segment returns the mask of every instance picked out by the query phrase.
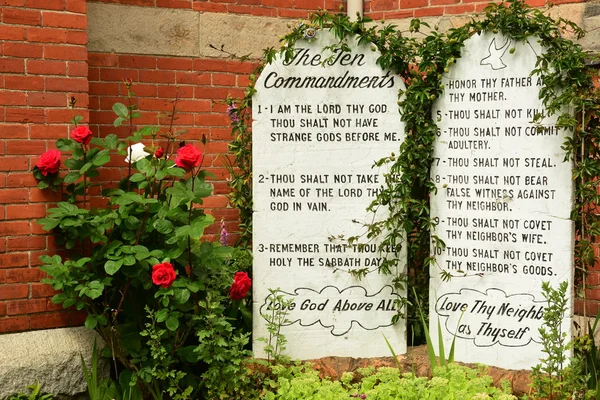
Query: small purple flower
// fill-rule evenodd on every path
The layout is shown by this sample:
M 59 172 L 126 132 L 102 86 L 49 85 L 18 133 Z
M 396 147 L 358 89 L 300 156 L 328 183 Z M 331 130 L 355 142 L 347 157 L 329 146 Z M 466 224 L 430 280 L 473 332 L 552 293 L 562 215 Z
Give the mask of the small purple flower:
M 228 115 L 232 122 L 236 123 L 240 122 L 239 117 L 235 103 L 233 103 L 228 106 L 226 111 Z
M 225 224 L 223 220 L 221 220 L 221 228 L 219 241 L 221 245 L 226 246 L 228 245 L 228 240 L 229 234 L 225 227 Z
M 366 399 L 367 398 L 366 394 L 361 394 L 360 397 L 360 399 Z

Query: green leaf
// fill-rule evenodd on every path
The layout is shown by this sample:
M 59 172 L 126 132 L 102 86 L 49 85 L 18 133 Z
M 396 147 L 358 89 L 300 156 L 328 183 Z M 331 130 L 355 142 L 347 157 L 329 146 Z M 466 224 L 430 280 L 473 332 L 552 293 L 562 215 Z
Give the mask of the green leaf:
M 169 330 L 171 331 L 175 331 L 178 329 L 179 325 L 179 321 L 176 317 L 172 316 L 169 316 L 166 321 L 166 325 Z
M 97 281 L 90 281 L 88 285 L 88 289 L 87 294 L 89 298 L 95 299 L 101 296 L 103 292 L 104 288 L 104 286 L 101 282 Z
M 114 127 L 118 127 L 122 125 L 123 123 L 123 122 L 127 121 L 127 118 L 119 117 L 117 117 L 114 121 L 113 123 Z
M 145 175 L 141 173 L 136 173 L 132 175 L 131 175 L 129 179 L 132 182 L 138 182 L 142 181 L 146 179 Z
M 158 323 L 163 322 L 168 318 L 169 314 L 169 310 L 165 308 L 166 309 L 162 309 L 156 313 L 156 317 Z
M 47 218 L 42 218 L 37 221 L 37 223 L 42 225 L 42 229 L 46 231 L 49 231 L 59 225 L 60 221 L 59 219 Z
M 128 118 L 129 113 L 129 109 L 123 104 L 118 102 L 114 104 L 112 108 L 116 115 L 122 118 Z
M 109 150 L 105 149 L 101 151 L 93 158 L 93 161 L 92 161 L 95 166 L 101 166 L 109 162 L 110 161 Z
M 59 293 L 55 295 L 54 295 L 51 300 L 53 304 L 58 304 L 63 302 L 67 300 L 67 295 L 63 293 Z
M 186 289 L 175 289 L 174 294 L 174 299 L 176 304 L 185 304 L 188 300 L 190 297 L 190 291 Z
M 86 318 L 85 323 L 85 327 L 91 330 L 92 329 L 94 329 L 97 325 L 97 320 L 95 315 L 89 314 Z
M 168 234 L 172 232 L 174 228 L 173 224 L 168 220 L 163 219 L 159 219 L 155 221 L 153 225 L 156 230 L 162 234 Z
M 121 260 L 109 260 L 105 263 L 104 268 L 107 274 L 112 275 L 114 275 L 121 267 L 123 263 L 123 262 L 122 258 Z
M 73 171 L 69 173 L 64 177 L 64 183 L 68 184 L 77 181 L 81 176 L 81 174 L 77 171 Z

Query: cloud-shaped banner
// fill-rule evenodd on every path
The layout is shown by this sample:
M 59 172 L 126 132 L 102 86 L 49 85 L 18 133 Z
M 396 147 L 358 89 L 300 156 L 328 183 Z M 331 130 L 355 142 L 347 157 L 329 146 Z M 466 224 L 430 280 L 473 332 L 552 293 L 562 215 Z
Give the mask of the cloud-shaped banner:
M 291 293 L 279 291 L 286 301 L 290 301 L 287 311 L 285 326 L 297 323 L 304 328 L 318 323 L 325 328 L 331 329 L 331 335 L 340 336 L 347 334 L 355 325 L 367 330 L 373 330 L 392 325 L 392 317 L 397 314 L 399 295 L 387 284 L 376 293 L 369 295 L 367 289 L 361 286 L 352 286 L 341 290 L 334 286 L 326 286 L 319 290 L 308 288 L 297 288 Z M 275 301 L 272 294 L 265 298 L 259 312 L 263 318 L 272 314 L 273 308 L 280 308 L 281 304 Z
M 543 323 L 543 312 L 548 303 L 544 300 L 538 302 L 532 294 L 522 293 L 507 295 L 503 290 L 496 288 L 488 288 L 485 293 L 472 289 L 463 288 L 457 293 L 446 293 L 437 299 L 435 307 L 439 316 L 446 317 L 445 328 L 447 332 L 460 338 L 474 340 L 474 344 L 479 347 L 488 347 L 498 343 L 502 346 L 511 347 L 520 347 L 528 345 L 532 341 L 540 343 L 538 329 Z

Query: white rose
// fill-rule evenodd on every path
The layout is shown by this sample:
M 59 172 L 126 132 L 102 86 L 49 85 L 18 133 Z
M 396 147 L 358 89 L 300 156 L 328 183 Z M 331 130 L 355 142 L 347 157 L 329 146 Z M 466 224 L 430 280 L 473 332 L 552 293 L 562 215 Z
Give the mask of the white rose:
M 127 157 L 125 158 L 125 162 L 128 163 L 130 162 L 129 157 L 131 154 L 131 162 L 134 163 L 145 157 L 149 155 L 149 153 L 145 152 L 144 149 L 145 145 L 142 142 L 134 144 L 133 145 L 127 148 Z

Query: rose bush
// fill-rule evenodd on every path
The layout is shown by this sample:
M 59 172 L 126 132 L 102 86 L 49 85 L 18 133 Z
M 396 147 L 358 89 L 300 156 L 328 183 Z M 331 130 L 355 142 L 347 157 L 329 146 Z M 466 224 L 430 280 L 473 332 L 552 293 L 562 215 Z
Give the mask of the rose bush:
M 51 300 L 64 306 L 87 311 L 86 326 L 97 330 L 107 343 L 113 358 L 119 362 L 116 372 L 126 373 L 145 395 L 156 399 L 219 398 L 247 398 L 249 378 L 244 369 L 244 360 L 249 355 L 250 299 L 233 302 L 230 298 L 231 276 L 251 266 L 246 261 L 239 263 L 237 253 L 245 260 L 244 253 L 219 243 L 219 239 L 205 240 L 205 229 L 214 224 L 214 218 L 203 211 L 202 201 L 212 193 L 212 185 L 206 181 L 206 173 L 200 167 L 204 155 L 194 144 L 188 144 L 177 149 L 176 141 L 181 132 L 161 131 L 156 127 L 142 127 L 136 131 L 134 120 L 141 115 L 132 107 L 117 102 L 113 108 L 117 115 L 115 127 L 125 123 L 130 127 L 129 136 L 123 141 L 113 134 L 94 139 L 88 127 L 78 126 L 71 131 L 71 139 L 60 139 L 55 143 L 58 149 L 44 153 L 33 170 L 41 188 L 63 186 L 64 201 L 49 209 L 47 217 L 39 221 L 45 230 L 52 231 L 68 251 L 68 257 L 43 256 L 41 269 L 48 274 L 46 282 L 59 292 Z M 107 203 L 102 207 L 89 207 L 90 197 L 89 189 L 102 166 L 116 156 L 122 160 L 127 157 L 126 178 L 101 192 Z M 59 173 L 61 153 L 66 157 L 64 174 Z M 72 122 L 77 125 L 83 119 L 77 116 Z

